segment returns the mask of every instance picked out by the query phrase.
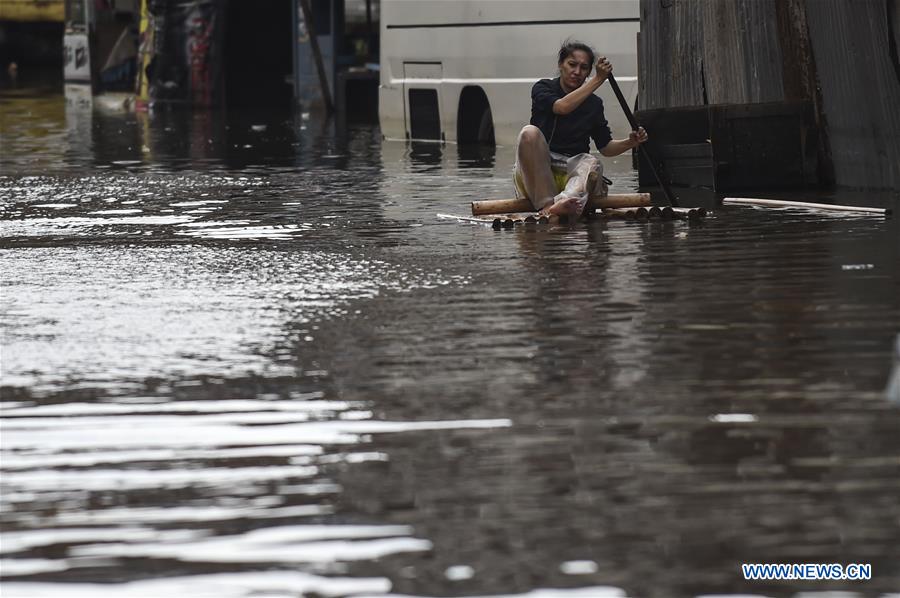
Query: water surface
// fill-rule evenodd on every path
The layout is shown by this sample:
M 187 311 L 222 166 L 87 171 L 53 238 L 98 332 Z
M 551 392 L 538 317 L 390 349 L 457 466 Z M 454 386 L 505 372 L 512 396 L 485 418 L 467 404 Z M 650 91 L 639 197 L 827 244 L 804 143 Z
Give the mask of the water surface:
M 900 321 L 900 229 L 895 219 L 735 207 L 717 209 L 704 223 L 599 221 L 570 227 L 502 231 L 436 219 L 437 212 L 465 213 L 469 200 L 509 196 L 513 151 L 382 141 L 377 127 L 359 124 L 342 131 L 315 115 L 292 113 L 131 114 L 91 108 L 54 90 L 16 89 L 0 98 L 0 259 L 2 263 L 2 572 L 5 596 L 560 596 L 568 598 L 723 596 L 885 596 L 900 589 L 900 413 L 884 396 Z M 741 579 L 741 562 L 872 563 L 870 582 L 752 582 Z M 897 206 L 896 194 L 846 192 L 803 194 L 808 200 Z M 636 189 L 630 158 L 605 161 L 617 193 Z

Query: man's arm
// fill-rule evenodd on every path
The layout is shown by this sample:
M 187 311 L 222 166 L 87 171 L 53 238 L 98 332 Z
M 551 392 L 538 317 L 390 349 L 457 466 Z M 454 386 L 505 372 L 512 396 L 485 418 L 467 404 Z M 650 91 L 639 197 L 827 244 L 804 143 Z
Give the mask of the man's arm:
M 577 89 L 567 94 L 563 97 L 555 101 L 552 108 L 554 114 L 561 115 L 567 115 L 576 109 L 603 84 L 607 77 L 612 71 L 612 67 L 605 57 L 600 57 L 597 62 L 595 76 L 588 79 Z
M 620 155 L 625 152 L 634 148 L 647 141 L 648 136 L 643 127 L 639 127 L 637 131 L 632 131 L 627 139 L 613 140 L 608 143 L 600 152 L 604 157 L 612 157 Z

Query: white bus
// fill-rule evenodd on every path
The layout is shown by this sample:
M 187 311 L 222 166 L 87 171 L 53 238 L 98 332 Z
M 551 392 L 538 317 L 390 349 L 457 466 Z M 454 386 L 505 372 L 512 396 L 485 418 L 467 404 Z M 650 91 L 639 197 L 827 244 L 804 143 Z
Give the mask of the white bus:
M 637 94 L 636 38 L 640 27 L 639 0 L 381 0 L 379 118 L 384 138 L 433 140 L 466 143 L 477 142 L 513 145 L 520 128 L 530 120 L 530 89 L 538 79 L 557 77 L 556 63 L 559 46 L 569 38 L 587 43 L 612 62 L 616 79 L 632 106 Z M 603 85 L 598 93 L 603 100 L 614 137 L 626 137 L 630 128 L 608 83 Z

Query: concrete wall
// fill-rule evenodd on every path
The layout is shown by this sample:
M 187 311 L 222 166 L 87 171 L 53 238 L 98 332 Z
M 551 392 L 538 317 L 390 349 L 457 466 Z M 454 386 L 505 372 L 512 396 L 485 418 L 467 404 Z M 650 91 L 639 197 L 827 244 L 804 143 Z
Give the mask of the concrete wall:
M 65 15 L 65 0 L 0 0 L 0 21 L 39 22 L 50 22 L 63 23 Z

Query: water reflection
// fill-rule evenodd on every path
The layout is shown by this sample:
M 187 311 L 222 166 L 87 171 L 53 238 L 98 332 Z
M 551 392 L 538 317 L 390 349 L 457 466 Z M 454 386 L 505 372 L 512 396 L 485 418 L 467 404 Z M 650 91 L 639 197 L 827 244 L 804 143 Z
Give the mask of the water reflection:
M 356 124 L 339 131 L 313 114 L 160 111 L 138 115 L 65 104 L 61 94 L 3 98 L 0 193 L 3 359 L 2 439 L 4 596 L 258 595 L 608 597 L 730 595 L 825 596 L 834 589 L 871 597 L 900 588 L 897 518 L 900 429 L 897 408 L 883 399 L 900 318 L 899 221 L 717 208 L 705 223 L 615 221 L 501 232 L 435 219 L 436 212 L 466 213 L 469 200 L 509 197 L 513 150 L 381 141 L 378 129 Z M 841 582 L 745 582 L 740 562 L 870 562 L 876 575 L 864 585 Z M 606 162 L 615 193 L 633 190 L 637 181 L 626 157 Z
M 412 164 L 420 167 L 418 170 L 422 172 L 434 171 L 441 164 L 444 150 L 444 144 L 436 142 L 412 141 L 408 143 L 409 153 L 409 159 Z
M 457 148 L 459 164 L 459 168 L 485 168 L 489 169 L 494 167 L 495 163 L 496 148 L 492 145 L 478 144 L 458 144 Z
M 891 373 L 888 380 L 885 390 L 885 397 L 890 401 L 896 404 L 900 404 L 900 334 L 896 340 L 893 360 Z

